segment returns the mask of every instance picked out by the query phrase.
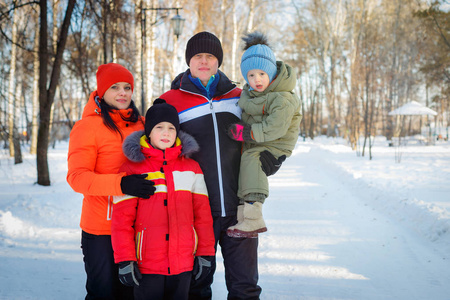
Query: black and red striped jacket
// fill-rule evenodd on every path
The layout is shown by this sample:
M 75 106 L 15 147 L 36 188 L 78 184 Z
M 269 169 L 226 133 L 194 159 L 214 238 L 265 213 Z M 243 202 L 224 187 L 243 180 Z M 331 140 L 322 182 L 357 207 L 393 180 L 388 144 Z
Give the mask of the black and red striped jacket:
M 238 105 L 241 89 L 237 88 L 222 72 L 218 70 L 219 79 L 214 96 L 209 100 L 189 78 L 190 71 L 188 70 L 176 77 L 172 83 L 171 90 L 160 96 L 176 108 L 179 114 L 180 122 L 180 129 L 193 136 L 200 146 L 200 151 L 192 156 L 199 164 L 204 174 L 209 196 L 210 204 L 213 217 L 222 216 L 222 217 L 235 215 L 239 200 L 237 196 L 239 169 L 242 144 L 229 138 L 226 131 L 229 125 L 240 121 L 242 111 Z

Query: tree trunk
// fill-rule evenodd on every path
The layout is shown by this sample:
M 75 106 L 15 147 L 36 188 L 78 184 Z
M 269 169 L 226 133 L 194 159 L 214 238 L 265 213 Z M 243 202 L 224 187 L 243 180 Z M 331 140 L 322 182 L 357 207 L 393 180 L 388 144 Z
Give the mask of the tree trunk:
M 152 25 L 156 23 L 157 14 L 157 10 L 150 10 L 148 14 L 151 17 L 146 21 L 145 28 L 144 44 L 145 58 L 145 78 L 144 82 L 145 98 L 145 107 L 143 107 L 143 111 L 147 111 L 147 108 L 151 106 L 153 97 L 153 85 L 155 70 L 155 45 L 154 47 L 155 33 L 154 35 L 155 26 Z M 147 0 L 146 7 L 158 7 L 158 4 L 156 0 Z
M 145 103 L 143 87 L 143 77 L 144 79 L 143 66 L 143 13 L 142 8 L 143 4 L 143 0 L 138 0 L 135 4 L 135 33 L 136 45 L 135 68 L 135 79 L 134 100 L 137 107 L 140 111 L 142 115 L 145 115 L 145 107 L 144 103 Z
M 52 7 L 52 13 L 53 11 L 52 18 L 52 52 L 53 54 L 52 56 L 53 58 L 57 50 L 58 38 L 58 28 L 59 30 L 57 23 L 59 8 L 59 0 L 53 0 Z M 50 135 L 53 130 L 54 109 L 54 103 L 52 103 L 50 116 L 49 131 Z M 59 89 L 58 85 L 55 89 Z M 55 93 L 56 95 L 56 90 Z
M 112 62 L 118 63 L 117 62 L 117 43 L 115 42 L 117 38 L 118 18 L 118 14 L 116 10 L 115 0 L 111 0 L 110 3 L 110 10 L 112 26 L 111 33 L 111 40 L 110 38 L 111 44 L 111 56 Z
M 11 61 L 9 77 L 8 99 L 8 118 L 9 144 L 10 156 L 13 157 L 14 155 L 14 122 L 15 122 L 14 118 L 15 114 L 14 105 L 17 100 L 15 95 L 16 77 L 15 70 L 16 72 L 17 48 L 17 39 L 18 15 L 19 11 L 14 9 L 13 13 L 12 32 L 11 55 Z
M 315 107 L 316 103 L 317 91 L 315 91 L 313 95 L 311 103 L 310 116 L 310 124 L 309 133 L 309 137 L 313 140 L 315 135 L 314 133 L 315 121 L 314 123 L 315 113 Z
M 22 154 L 21 150 L 20 141 L 20 134 L 18 126 L 19 114 L 20 109 L 21 105 L 22 95 L 21 89 L 22 91 L 22 83 L 20 84 L 16 84 L 16 100 L 14 103 L 15 108 L 14 109 L 14 116 L 15 122 L 13 130 L 13 134 L 14 156 L 14 162 L 15 164 L 19 164 L 23 162 Z
M 238 37 L 238 28 L 236 12 L 236 5 L 233 5 L 233 34 L 232 49 L 232 53 L 231 72 L 231 76 L 232 80 L 237 81 L 236 70 L 236 66 L 238 65 L 236 62 L 237 58 L 236 57 L 236 53 L 239 42 Z
M 52 53 L 55 54 L 57 49 L 58 37 L 58 29 L 57 22 L 58 22 L 59 2 L 61 1 L 57 0 L 52 0 L 52 46 Z
M 33 54 L 34 58 L 34 63 L 33 68 L 34 72 L 33 81 L 32 107 L 31 135 L 30 154 L 36 154 L 37 150 L 38 122 L 38 117 L 37 119 L 38 114 L 39 96 L 39 88 L 38 84 L 39 80 L 39 52 L 38 54 L 39 48 L 39 28 L 36 28 L 36 34 L 34 44 L 34 52 Z
M 249 7 L 249 13 L 248 20 L 247 24 L 246 33 L 249 33 L 253 31 L 253 30 L 254 12 L 255 12 L 255 0 L 250 0 Z
M 51 109 L 60 75 L 63 54 L 67 39 L 71 16 L 75 5 L 76 0 L 68 0 L 67 9 L 61 29 L 55 58 L 51 74 L 49 87 L 47 90 L 47 70 L 49 58 L 47 38 L 48 37 L 47 8 L 47 1 L 40 1 L 40 13 L 39 54 L 39 102 L 40 110 L 39 114 L 40 118 L 37 146 L 37 184 L 46 186 L 50 185 L 50 177 L 47 158 L 49 141 L 49 135 L 50 115 Z
M 397 75 L 398 65 L 398 36 L 397 32 L 399 27 L 399 23 L 401 20 L 400 16 L 401 10 L 402 0 L 398 0 L 398 5 L 396 9 L 396 15 L 395 22 L 393 30 L 393 38 L 392 36 L 393 43 L 393 47 L 391 51 L 392 55 L 392 61 L 390 69 L 389 88 L 389 98 L 386 109 L 386 114 L 391 111 L 393 107 L 394 95 L 395 93 L 398 97 Z M 385 134 L 388 141 L 390 141 L 395 134 L 394 129 L 393 117 L 388 115 L 387 120 L 386 132 Z

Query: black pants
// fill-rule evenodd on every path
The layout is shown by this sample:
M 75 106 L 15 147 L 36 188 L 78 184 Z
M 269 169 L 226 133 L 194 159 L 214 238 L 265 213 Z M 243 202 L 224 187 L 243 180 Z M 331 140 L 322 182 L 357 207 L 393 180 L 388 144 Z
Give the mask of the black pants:
M 85 298 L 86 300 L 97 299 L 110 299 L 112 300 L 133 299 L 133 288 L 122 285 L 118 278 L 118 267 L 114 262 L 113 252 L 110 235 L 95 235 L 87 233 L 83 231 L 82 234 L 81 244 L 85 269 L 87 275 L 86 286 L 87 294 Z
M 225 277 L 229 300 L 236 300 L 240 299 L 255 300 L 259 299 L 261 292 L 261 288 L 257 285 L 258 279 L 258 263 L 257 258 L 258 238 L 230 238 L 226 233 L 227 228 L 236 223 L 236 216 L 213 218 L 216 243 L 216 251 L 218 242 L 220 244 L 225 268 Z M 213 277 L 216 267 L 215 260 L 212 264 L 212 270 L 208 277 L 203 281 L 199 282 L 192 279 L 189 294 L 189 300 L 208 300 L 212 298 L 212 294 L 211 285 L 213 281 Z
M 190 282 L 193 273 L 190 271 L 175 275 L 166 276 L 164 275 L 146 274 L 142 274 L 142 278 L 139 283 L 139 286 L 134 288 L 134 296 L 136 300 L 187 300 Z

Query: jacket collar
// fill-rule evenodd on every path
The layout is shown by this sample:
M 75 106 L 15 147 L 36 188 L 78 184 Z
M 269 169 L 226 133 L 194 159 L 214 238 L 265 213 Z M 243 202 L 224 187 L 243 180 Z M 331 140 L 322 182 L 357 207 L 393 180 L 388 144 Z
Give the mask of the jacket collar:
M 99 117 L 101 113 L 101 109 L 95 100 L 97 96 L 97 91 L 95 91 L 90 94 L 90 97 L 83 111 L 82 118 L 88 117 L 89 116 L 93 116 L 98 115 Z M 130 117 L 133 112 L 131 108 L 127 109 L 117 110 L 113 110 L 109 113 L 113 121 L 117 124 L 119 124 L 125 121 L 122 119 Z
M 163 151 L 153 148 L 147 139 L 143 130 L 141 131 L 137 131 L 129 135 L 125 140 L 122 146 L 123 152 L 128 159 L 134 162 L 142 162 L 146 157 L 150 156 L 153 158 L 163 158 Z M 174 159 L 179 156 L 189 157 L 193 154 L 199 151 L 199 145 L 193 137 L 185 132 L 179 131 L 175 146 L 172 147 L 165 150 L 165 154 L 164 159 L 169 160 Z
M 188 75 L 188 77 L 191 81 L 203 95 L 209 99 L 212 99 L 215 94 L 215 93 L 220 77 L 219 72 L 215 75 L 211 76 L 206 87 L 204 86 L 203 85 L 199 78 L 195 78 L 191 76 L 191 74 Z
M 187 69 L 185 72 L 181 73 L 173 80 L 171 85 L 171 89 L 181 89 L 197 94 L 201 94 L 197 87 L 189 78 L 190 73 L 190 69 Z M 231 82 L 231 81 L 222 71 L 218 70 L 218 74 L 219 78 L 213 98 L 216 97 L 221 96 L 236 88 L 236 85 Z
M 258 97 L 273 92 L 291 92 L 295 88 L 296 84 L 296 79 L 297 81 L 295 70 L 287 64 L 281 61 L 277 61 L 277 75 L 274 79 L 266 89 L 266 90 L 262 92 L 258 92 L 255 90 L 251 89 L 248 83 L 245 84 L 243 89 L 247 91 L 254 97 Z

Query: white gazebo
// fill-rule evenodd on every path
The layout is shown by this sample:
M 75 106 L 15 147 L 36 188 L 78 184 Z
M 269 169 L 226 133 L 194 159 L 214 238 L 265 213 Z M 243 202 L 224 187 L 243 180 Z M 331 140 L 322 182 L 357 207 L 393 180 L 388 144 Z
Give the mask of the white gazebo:
M 395 115 L 433 115 L 433 116 L 437 115 L 437 112 L 415 101 L 412 101 L 388 113 L 388 115 L 394 116 Z
M 398 138 L 396 146 L 395 161 L 399 163 L 401 160 L 402 153 L 401 148 L 402 144 L 405 146 L 408 142 L 413 140 L 428 144 L 432 143 L 433 141 L 430 127 L 428 138 L 421 136 L 419 138 L 407 139 L 402 140 L 401 136 L 404 129 L 404 121 L 406 116 L 410 116 L 409 122 L 411 127 L 411 116 L 436 116 L 437 112 L 415 101 L 412 101 L 388 113 L 388 115 L 393 116 L 397 116 L 397 129 L 395 134 Z

